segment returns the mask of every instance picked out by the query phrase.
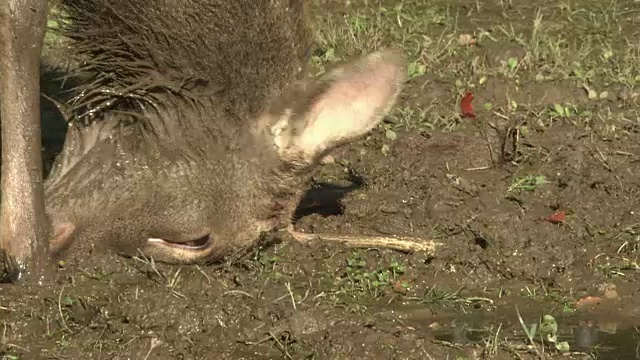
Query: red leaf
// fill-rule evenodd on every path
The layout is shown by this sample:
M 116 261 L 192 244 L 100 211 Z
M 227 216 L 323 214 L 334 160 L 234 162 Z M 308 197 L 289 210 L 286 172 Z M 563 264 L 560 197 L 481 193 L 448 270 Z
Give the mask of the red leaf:
M 548 217 L 547 220 L 548 221 L 554 224 L 564 223 L 562 222 L 564 222 L 566 218 L 566 214 L 565 211 L 558 211 Z
M 472 102 L 474 98 L 473 94 L 471 92 L 467 92 L 462 98 L 460 102 L 460 106 L 463 117 L 470 117 L 470 118 L 474 119 L 478 116 L 474 113 L 474 110 Z
M 582 298 L 576 303 L 578 309 L 595 308 L 602 300 L 602 298 L 595 296 L 586 296 Z

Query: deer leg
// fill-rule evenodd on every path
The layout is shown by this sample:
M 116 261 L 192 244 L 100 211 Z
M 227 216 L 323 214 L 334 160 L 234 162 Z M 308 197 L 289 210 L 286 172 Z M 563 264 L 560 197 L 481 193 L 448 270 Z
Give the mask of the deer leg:
M 2 236 L 0 240 L 0 247 L 10 259 L 10 281 L 16 281 L 25 276 L 40 281 L 45 277 L 48 260 L 48 236 L 47 219 L 45 214 L 41 147 L 40 106 L 40 59 L 44 38 L 47 14 L 47 0 L 2 0 L 0 6 L 0 94 L 2 98 L 0 105 L 0 116 L 2 123 L 2 162 L 1 183 L 2 197 L 0 205 L 2 220 Z

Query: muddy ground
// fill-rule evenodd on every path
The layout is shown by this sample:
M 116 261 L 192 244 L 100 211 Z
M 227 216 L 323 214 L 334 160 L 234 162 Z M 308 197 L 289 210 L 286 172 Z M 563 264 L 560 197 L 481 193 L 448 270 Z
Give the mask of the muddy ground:
M 532 1 L 348 1 L 326 0 L 314 3 L 319 43 L 313 59 L 315 72 L 344 57 L 386 46 L 402 46 L 410 57 L 409 78 L 401 99 L 384 123 L 368 137 L 333 154 L 335 162 L 324 165 L 316 177 L 318 192 L 330 185 L 346 188 L 340 201 L 300 215 L 295 227 L 308 232 L 412 236 L 442 244 L 434 254 L 406 253 L 380 249 L 358 249 L 324 243 L 300 244 L 285 238 L 232 263 L 209 266 L 167 266 L 140 259 L 96 255 L 79 264 L 59 264 L 60 280 L 47 287 L 0 284 L 0 359 L 445 359 L 568 358 L 531 328 L 547 313 L 557 320 L 557 343 L 567 341 L 570 358 L 638 359 L 640 312 L 640 115 L 640 3 L 636 0 Z M 64 128 L 54 124 L 55 109 L 45 103 L 45 153 L 48 162 L 57 151 Z M 461 115 L 460 98 L 472 92 L 475 118 Z M 45 92 L 57 86 L 45 76 Z

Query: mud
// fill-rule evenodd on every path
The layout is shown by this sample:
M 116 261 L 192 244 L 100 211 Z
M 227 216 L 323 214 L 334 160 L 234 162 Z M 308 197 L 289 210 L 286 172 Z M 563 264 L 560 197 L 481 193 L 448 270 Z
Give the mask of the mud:
M 303 231 L 417 236 L 438 241 L 444 245 L 434 256 L 315 243 L 306 245 L 283 239 L 232 263 L 208 266 L 165 266 L 142 258 L 132 259 L 98 254 L 78 264 L 59 263 L 59 281 L 48 286 L 0 284 L 0 355 L 7 359 L 351 359 L 542 358 L 528 344 L 519 316 L 528 327 L 549 313 L 558 321 L 560 340 L 569 342 L 575 358 L 587 358 L 585 353 L 598 353 L 598 359 L 629 359 L 637 356 L 640 294 L 638 258 L 640 245 L 640 130 L 637 102 L 617 95 L 624 87 L 611 81 L 595 79 L 593 85 L 611 90 L 611 98 L 594 104 L 572 80 L 535 81 L 536 71 L 527 72 L 516 82 L 509 78 L 490 77 L 485 86 L 474 89 L 477 120 L 456 116 L 460 93 L 444 70 L 432 69 L 409 82 L 398 109 L 414 104 L 430 109 L 422 121 L 403 127 L 399 114 L 355 145 L 332 154 L 336 161 L 323 166 L 316 178 L 319 188 L 326 184 L 354 187 L 332 205 L 297 219 L 296 228 Z M 540 111 L 562 101 L 588 108 L 590 114 L 556 118 Z M 513 57 L 514 43 L 500 42 L 476 50 L 482 59 Z M 502 22 L 497 2 L 489 2 L 473 24 L 479 27 Z M 518 111 L 504 112 L 483 109 L 482 103 L 507 104 L 512 100 L 522 105 Z M 332 2 L 323 16 L 354 12 L 360 1 L 346 7 Z M 530 19 L 535 16 L 535 7 L 504 10 Z M 463 15 L 474 5 L 463 2 L 447 9 Z M 556 212 L 565 211 L 566 219 L 558 224 L 549 219 Z M 544 358 L 565 358 L 547 345 Z M 57 148 L 47 136 L 44 153 L 55 153 Z

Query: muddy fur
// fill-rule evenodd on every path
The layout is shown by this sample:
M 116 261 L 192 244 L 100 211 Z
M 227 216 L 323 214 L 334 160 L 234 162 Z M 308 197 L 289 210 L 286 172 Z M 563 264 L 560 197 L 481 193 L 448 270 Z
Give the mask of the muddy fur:
M 72 40 L 70 47 L 72 58 L 84 60 L 76 73 L 89 79 L 77 89 L 81 91 L 74 104 L 85 104 L 91 109 L 107 109 L 130 110 L 150 105 L 149 94 L 174 93 L 179 92 L 180 96 L 216 96 L 230 113 L 241 119 L 248 119 L 261 111 L 273 95 L 281 92 L 300 72 L 311 48 L 311 30 L 305 14 L 306 6 L 303 0 L 249 1 L 234 2 L 209 0 L 165 0 L 127 1 L 74 0 L 62 2 L 62 11 L 69 16 L 61 32 Z

